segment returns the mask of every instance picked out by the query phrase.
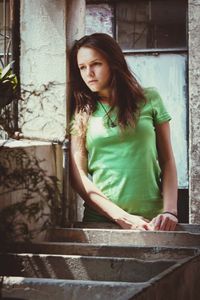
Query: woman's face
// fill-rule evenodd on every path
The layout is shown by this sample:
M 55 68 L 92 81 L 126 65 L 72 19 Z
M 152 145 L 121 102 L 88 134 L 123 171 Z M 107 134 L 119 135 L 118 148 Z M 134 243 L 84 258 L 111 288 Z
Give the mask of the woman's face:
M 92 92 L 98 92 L 100 96 L 105 97 L 110 97 L 111 91 L 110 86 L 111 76 L 111 72 L 110 67 L 107 61 L 101 53 L 94 49 L 86 47 L 81 47 L 78 52 L 77 57 L 77 61 L 81 76 L 83 80 L 88 87 Z

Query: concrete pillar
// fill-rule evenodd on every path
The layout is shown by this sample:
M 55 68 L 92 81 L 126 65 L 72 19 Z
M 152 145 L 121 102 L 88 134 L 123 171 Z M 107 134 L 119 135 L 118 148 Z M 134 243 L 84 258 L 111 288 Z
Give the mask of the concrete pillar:
M 85 21 L 86 5 L 86 1 L 84 0 L 67 0 L 66 4 L 67 16 L 67 22 L 66 24 L 67 28 L 66 33 L 67 31 L 67 40 L 66 38 L 67 46 L 67 54 L 69 54 L 71 48 L 75 40 L 80 39 L 85 33 Z M 83 202 L 81 198 L 79 197 L 70 189 L 68 199 L 69 197 L 69 220 L 72 221 L 76 221 L 76 220 L 80 221 L 82 220 L 83 210 Z M 70 98 L 70 87 L 68 83 L 67 90 L 67 99 L 69 100 Z M 69 102 L 68 100 L 67 103 L 67 110 L 68 114 L 67 119 L 69 122 L 69 115 L 70 107 Z M 67 82 L 69 83 L 70 80 L 69 75 L 69 70 L 67 67 Z
M 200 39 L 199 35 L 200 29 L 200 0 L 189 0 L 189 15 L 188 13 L 189 21 L 189 180 L 190 202 L 190 210 L 189 215 L 190 219 L 190 223 L 195 223 L 200 224 L 200 97 L 199 99 L 200 91 L 200 51 L 199 53 Z
M 66 122 L 66 24 L 66 0 L 38 0 L 36 1 L 22 0 L 20 9 L 21 21 L 20 25 L 21 45 L 20 68 L 22 97 L 25 99 L 21 104 L 19 113 L 20 115 L 20 126 L 25 136 L 54 139 L 62 138 L 65 134 Z
M 80 39 L 85 33 L 85 21 L 86 5 L 86 1 L 84 0 L 67 0 L 66 5 L 67 14 L 66 27 L 66 40 L 67 54 L 67 58 L 72 46 L 73 46 L 74 41 Z M 69 74 L 68 63 L 67 66 L 67 81 L 69 84 Z M 69 99 L 70 95 L 69 86 L 68 84 L 67 95 L 67 99 Z M 69 107 L 69 100 L 67 103 L 67 112 L 69 113 L 70 108 Z
M 84 35 L 85 31 L 85 19 L 86 1 L 84 0 L 67 0 L 67 48 L 70 49 L 76 39 L 79 39 Z

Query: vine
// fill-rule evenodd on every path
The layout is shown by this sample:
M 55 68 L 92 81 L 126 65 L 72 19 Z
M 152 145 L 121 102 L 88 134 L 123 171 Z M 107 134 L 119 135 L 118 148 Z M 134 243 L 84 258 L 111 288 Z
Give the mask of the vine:
M 33 155 L 29 156 L 24 149 L 9 149 L 12 151 L 1 151 L 0 170 L 0 197 L 12 192 L 19 192 L 18 195 L 22 195 L 20 201 L 3 208 L 0 212 L 0 243 L 4 241 L 21 240 L 30 240 L 51 226 L 60 226 L 62 212 L 61 209 L 62 195 L 59 188 L 60 183 L 56 176 L 48 176 L 46 171 L 40 167 L 41 159 L 40 161 Z

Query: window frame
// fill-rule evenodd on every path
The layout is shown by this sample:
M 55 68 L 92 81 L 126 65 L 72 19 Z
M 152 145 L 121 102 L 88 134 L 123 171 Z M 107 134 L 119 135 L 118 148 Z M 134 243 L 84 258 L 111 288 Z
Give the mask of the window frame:
M 148 54 L 158 55 L 161 53 L 183 53 L 187 54 L 188 52 L 188 35 L 186 34 L 186 47 L 162 48 L 156 48 L 128 49 L 122 49 L 123 54 L 143 54 L 141 53 Z M 86 0 L 86 5 L 95 4 L 107 4 L 113 7 L 113 36 L 116 41 L 118 41 L 116 31 L 117 33 L 117 20 L 116 16 L 117 6 L 116 8 L 117 4 L 123 0 Z M 188 27 L 188 0 L 185 1 L 187 2 L 186 7 L 187 11 L 186 12 L 186 31 L 187 33 Z M 127 1 L 132 3 L 132 1 L 130 0 L 125 0 Z M 150 1 L 155 1 L 153 0 L 147 0 Z

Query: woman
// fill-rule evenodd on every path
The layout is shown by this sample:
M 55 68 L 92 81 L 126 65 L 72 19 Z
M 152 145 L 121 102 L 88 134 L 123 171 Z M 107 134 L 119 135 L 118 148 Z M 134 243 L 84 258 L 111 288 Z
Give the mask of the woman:
M 71 81 L 73 93 L 72 100 L 72 109 L 73 117 L 71 135 L 71 173 L 73 186 L 85 202 L 84 221 L 114 221 L 124 229 L 155 230 L 174 230 L 177 223 L 177 179 L 175 163 L 170 140 L 169 115 L 166 111 L 159 94 L 154 89 L 143 89 L 136 80 L 129 70 L 122 52 L 115 40 L 106 34 L 96 33 L 89 36 L 85 36 L 75 43 L 70 58 Z

